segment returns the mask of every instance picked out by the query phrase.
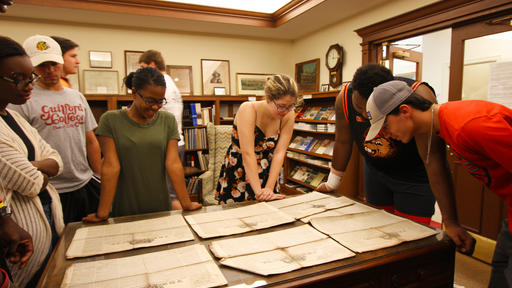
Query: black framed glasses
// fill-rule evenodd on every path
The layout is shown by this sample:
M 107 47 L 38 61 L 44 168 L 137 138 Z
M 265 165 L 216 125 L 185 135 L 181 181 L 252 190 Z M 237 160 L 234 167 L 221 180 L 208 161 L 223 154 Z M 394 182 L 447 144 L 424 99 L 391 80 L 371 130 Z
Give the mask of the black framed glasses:
M 147 105 L 151 106 L 155 105 L 162 106 L 166 104 L 167 104 L 167 100 L 165 98 L 158 100 L 157 99 L 144 97 L 140 92 L 136 91 L 136 95 L 137 93 Z
M 27 79 L 19 79 L 20 74 L 13 74 L 9 77 L 4 76 L 0 76 L 0 79 L 13 83 L 16 87 L 18 89 L 23 89 L 30 84 L 36 82 L 40 79 L 40 75 L 34 72 L 31 73 L 31 78 Z
M 273 99 L 272 102 L 273 102 L 275 106 L 277 111 L 280 112 L 287 112 L 295 109 L 295 105 L 287 106 L 282 105 L 278 105 Z

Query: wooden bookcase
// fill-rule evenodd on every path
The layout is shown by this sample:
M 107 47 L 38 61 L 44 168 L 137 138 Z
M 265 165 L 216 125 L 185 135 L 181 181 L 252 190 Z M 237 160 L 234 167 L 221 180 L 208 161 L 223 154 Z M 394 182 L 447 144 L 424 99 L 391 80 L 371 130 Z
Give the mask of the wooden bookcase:
M 283 173 L 284 183 L 281 187 L 281 193 L 289 195 L 301 194 L 305 192 L 295 189 L 286 185 L 291 183 L 312 189 L 317 187 L 291 177 L 291 174 L 295 167 L 300 166 L 304 166 L 313 170 L 322 172 L 328 175 L 329 171 L 329 164 L 332 159 L 332 155 L 321 154 L 290 147 L 286 151 L 288 152 L 294 152 L 299 154 L 312 156 L 314 159 L 327 160 L 327 165 L 313 163 L 309 161 L 294 157 L 290 157 L 289 153 L 285 157 Z M 335 101 L 339 91 L 330 91 L 326 92 L 316 92 L 303 96 L 304 100 L 304 106 L 313 107 L 326 107 L 335 105 Z M 321 140 L 328 139 L 334 141 L 335 132 L 303 130 L 295 128 L 293 133 L 292 140 L 297 136 L 310 137 Z M 323 120 L 301 119 L 296 118 L 294 123 L 323 124 L 330 124 L 335 125 L 335 120 Z
M 264 96 L 235 96 L 225 95 L 221 96 L 209 95 L 204 95 L 200 96 L 182 96 L 183 104 L 186 105 L 190 103 L 199 102 L 202 107 L 211 107 L 214 115 L 214 125 L 233 124 L 233 118 L 238 106 L 245 101 L 255 101 L 264 99 Z M 88 94 L 85 96 L 97 121 L 105 111 L 119 109 L 130 104 L 133 99 L 131 95 L 118 94 L 114 95 Z

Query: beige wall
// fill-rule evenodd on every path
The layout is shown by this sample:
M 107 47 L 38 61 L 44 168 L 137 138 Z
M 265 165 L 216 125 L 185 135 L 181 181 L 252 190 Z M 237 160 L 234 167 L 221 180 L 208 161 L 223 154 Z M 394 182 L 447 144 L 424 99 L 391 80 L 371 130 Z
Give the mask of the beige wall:
M 71 39 L 80 45 L 80 70 L 89 69 L 88 50 L 112 51 L 113 69 L 119 72 L 119 82 L 124 76 L 124 50 L 140 50 L 155 49 L 161 51 L 167 65 L 193 65 L 193 76 L 194 94 L 201 94 L 201 72 L 200 59 L 226 59 L 230 61 L 231 88 L 234 94 L 236 87 L 235 72 L 264 73 L 283 73 L 292 75 L 293 69 L 290 53 L 292 46 L 292 41 L 283 41 L 237 38 L 215 35 L 211 35 L 142 30 L 113 27 L 85 26 L 87 25 L 18 21 L 7 21 L 0 18 L 0 35 L 8 36 L 21 43 L 28 37 L 35 34 L 52 35 L 62 36 Z
M 293 48 L 293 58 L 292 62 L 296 63 L 309 60 L 316 58 L 320 58 L 320 84 L 328 83 L 328 71 L 325 65 L 325 54 L 329 46 L 338 42 L 344 49 L 345 54 L 342 75 L 342 81 L 350 81 L 356 69 L 361 65 L 362 57 L 361 48 L 360 44 L 362 40 L 354 30 L 367 26 L 416 9 L 438 1 L 439 0 L 426 0 L 424 1 L 414 0 L 390 1 L 386 4 L 367 12 L 342 21 L 336 24 L 321 30 L 316 33 L 295 41 Z
M 354 71 L 361 65 L 361 40 L 354 30 L 386 19 L 436 1 L 435 0 L 394 1 L 363 14 L 358 15 L 321 30 L 296 41 L 285 41 L 231 37 L 193 33 L 170 32 L 163 30 L 131 29 L 119 27 L 105 27 L 97 25 L 85 25 L 70 23 L 53 23 L 40 20 L 26 20 L 0 19 L 0 35 L 8 36 L 21 43 L 28 37 L 35 34 L 54 35 L 70 38 L 80 45 L 80 70 L 89 69 L 88 50 L 112 51 L 113 69 L 118 71 L 120 85 L 124 74 L 124 50 L 140 50 L 155 49 L 161 51 L 168 65 L 193 65 L 193 78 L 194 94 L 201 94 L 201 74 L 200 58 L 230 60 L 231 92 L 236 95 L 236 72 L 257 73 L 283 73 L 293 76 L 296 63 L 320 57 L 320 83 L 328 83 L 328 77 L 324 59 L 327 48 L 334 43 L 342 44 L 345 52 L 343 71 L 343 81 L 350 80 Z M 80 78 L 82 89 L 83 84 Z

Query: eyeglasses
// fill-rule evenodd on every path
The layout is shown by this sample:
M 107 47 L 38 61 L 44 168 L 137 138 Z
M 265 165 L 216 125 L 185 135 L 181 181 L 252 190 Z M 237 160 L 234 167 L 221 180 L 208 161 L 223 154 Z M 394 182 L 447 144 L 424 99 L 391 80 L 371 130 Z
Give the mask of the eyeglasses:
M 150 106 L 156 105 L 161 106 L 167 104 L 167 100 L 164 98 L 160 100 L 156 100 L 158 99 L 144 97 L 140 92 L 136 92 L 142 99 L 145 103 L 146 104 Z
M 0 76 L 0 79 L 13 83 L 16 87 L 18 89 L 23 89 L 30 84 L 36 82 L 40 79 L 40 75 L 34 72 L 31 73 L 31 78 L 29 79 L 22 79 L 22 80 L 17 77 L 20 74 L 14 74 L 14 73 L 9 77 L 4 76 Z
M 292 110 L 295 109 L 295 105 L 287 106 L 282 105 L 278 105 L 275 101 L 271 101 L 273 102 L 275 106 L 277 111 L 280 112 L 287 112 Z

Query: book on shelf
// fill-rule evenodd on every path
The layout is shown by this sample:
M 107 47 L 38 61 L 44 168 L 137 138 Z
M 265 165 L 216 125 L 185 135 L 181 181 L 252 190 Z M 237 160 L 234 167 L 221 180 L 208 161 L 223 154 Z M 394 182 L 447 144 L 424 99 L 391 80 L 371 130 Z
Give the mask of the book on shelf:
M 197 121 L 197 125 L 202 125 L 204 124 L 203 120 L 202 115 L 201 103 L 194 103 L 195 105 L 195 109 L 197 116 L 196 114 Z
M 296 119 L 302 119 L 304 113 L 308 110 L 308 106 L 303 106 L 299 107 L 296 111 Z
M 211 122 L 213 122 L 212 115 L 211 110 L 212 112 L 212 108 L 210 107 L 204 107 L 202 108 L 201 109 L 202 118 L 203 122 L 203 125 L 205 125 Z
M 309 120 L 313 120 L 316 115 L 320 110 L 320 107 L 316 106 L 315 107 L 311 107 L 307 112 L 307 113 L 304 114 L 304 118 L 303 119 Z
M 315 187 L 316 187 L 326 180 L 327 173 L 319 172 L 313 180 L 309 184 Z
M 326 112 L 328 108 L 327 106 L 323 106 L 325 107 L 320 107 L 320 109 L 316 115 L 315 115 L 313 119 L 316 120 L 320 120 Z
M 335 113 L 334 106 L 329 106 L 325 112 L 321 117 L 320 120 L 332 120 L 330 119 Z
M 323 139 L 321 143 L 317 150 L 313 151 L 318 154 L 323 154 L 327 149 L 332 141 L 333 140 L 327 139 Z
M 324 154 L 332 156 L 333 154 L 333 150 L 335 141 L 331 141 L 326 149 L 322 154 Z
M 195 103 L 190 103 L 190 109 L 191 113 L 192 123 L 193 126 L 197 126 L 198 125 L 197 116 L 196 106 Z
M 191 177 L 188 177 L 186 180 L 186 189 L 189 195 L 190 194 L 200 194 L 202 189 L 202 181 L 199 177 L 195 176 Z
M 307 137 L 303 139 L 303 140 L 299 145 L 299 146 L 295 148 L 302 150 L 306 150 L 306 149 L 314 140 L 315 139 L 311 136 L 307 136 Z
M 320 146 L 322 141 L 318 139 L 315 139 L 313 144 L 309 150 L 308 151 L 313 152 L 317 153 L 315 152 Z
M 289 148 L 298 148 L 300 144 L 303 140 L 303 137 L 301 136 L 296 136 L 289 145 Z

